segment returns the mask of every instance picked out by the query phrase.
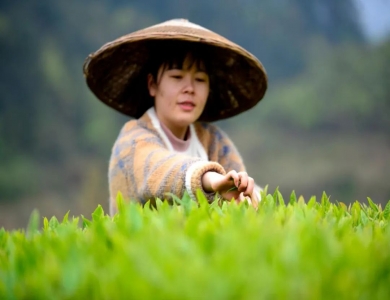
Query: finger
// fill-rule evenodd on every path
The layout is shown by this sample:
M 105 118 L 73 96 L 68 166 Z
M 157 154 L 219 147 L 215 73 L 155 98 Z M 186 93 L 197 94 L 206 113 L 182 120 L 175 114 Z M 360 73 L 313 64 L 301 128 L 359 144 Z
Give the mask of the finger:
M 239 186 L 237 186 L 239 191 L 242 192 L 246 191 L 248 183 L 248 174 L 245 172 L 242 172 L 238 173 L 238 175 L 240 179 Z
M 239 185 L 239 183 L 240 179 L 238 174 L 235 170 L 231 170 L 233 171 L 228 172 L 227 175 L 229 179 L 229 180 L 233 180 L 235 186 L 238 187 Z
M 248 177 L 247 182 L 246 190 L 244 191 L 244 195 L 247 196 L 252 197 L 252 196 L 254 189 L 255 186 L 254 179 L 250 177 Z

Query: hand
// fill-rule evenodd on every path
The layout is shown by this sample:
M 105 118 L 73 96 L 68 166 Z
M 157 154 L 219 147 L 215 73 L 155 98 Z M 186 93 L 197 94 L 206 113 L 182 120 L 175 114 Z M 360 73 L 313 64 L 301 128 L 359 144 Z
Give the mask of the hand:
M 249 177 L 246 172 L 237 172 L 233 170 L 224 175 L 214 172 L 207 172 L 203 175 L 202 179 L 202 183 L 203 187 L 206 192 L 218 192 L 224 199 L 229 200 L 234 199 L 239 202 L 246 200 L 246 198 L 252 199 L 255 184 L 253 178 Z M 253 199 L 250 204 L 258 203 L 257 199 Z
M 240 202 L 245 201 L 247 201 L 249 205 L 253 206 L 257 211 L 260 200 L 261 202 L 261 197 L 260 193 L 262 190 L 262 188 L 256 184 L 255 185 L 251 197 L 244 196 L 242 192 L 240 195 Z

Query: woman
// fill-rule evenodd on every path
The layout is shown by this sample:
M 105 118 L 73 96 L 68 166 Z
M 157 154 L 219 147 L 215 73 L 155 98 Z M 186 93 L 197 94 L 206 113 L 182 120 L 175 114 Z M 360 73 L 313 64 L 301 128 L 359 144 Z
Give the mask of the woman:
M 180 19 L 168 21 L 130 34 L 105 45 L 99 50 L 88 57 L 84 66 L 84 72 L 88 85 L 98 98 L 111 107 L 136 119 L 127 122 L 122 129 L 113 147 L 109 166 L 110 214 L 116 213 L 116 197 L 119 192 L 127 199 L 131 199 L 143 203 L 156 197 L 163 199 L 167 197 L 167 193 L 172 193 L 180 197 L 186 192 L 195 200 L 196 191 L 201 190 L 211 202 L 217 193 L 225 199 L 247 200 L 255 206 L 259 200 L 259 190 L 254 181 L 246 172 L 242 159 L 232 142 L 223 131 L 208 122 L 224 119 L 238 114 L 251 108 L 261 100 L 267 88 L 267 76 L 261 63 L 251 54 L 239 46 L 215 33 L 195 24 Z

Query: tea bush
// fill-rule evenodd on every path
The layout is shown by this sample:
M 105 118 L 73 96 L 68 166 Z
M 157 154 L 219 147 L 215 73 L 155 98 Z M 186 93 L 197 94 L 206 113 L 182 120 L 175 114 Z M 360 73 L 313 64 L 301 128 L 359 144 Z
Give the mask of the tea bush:
M 285 201 L 278 190 L 272 195 L 265 190 L 262 196 L 263 200 L 257 210 L 244 203 L 225 202 L 221 204 L 215 201 L 209 205 L 203 195 L 198 193 L 198 204 L 185 196 L 181 199 L 174 197 L 177 204 L 171 205 L 157 199 L 155 209 L 148 204 L 144 207 L 134 203 L 126 203 L 118 196 L 119 213 L 112 217 L 104 213 L 102 207 L 98 206 L 89 219 L 83 216 L 70 218 L 67 213 L 62 220 L 43 218 L 43 229 L 38 211 L 33 212 L 27 230 L 9 231 L 0 229 L 0 299 L 7 299 L 329 299 L 388 299 L 390 294 L 390 232 L 389 228 L 390 202 L 383 208 L 368 198 L 368 204 L 356 202 L 348 206 L 342 203 L 331 203 L 325 193 L 318 201 L 313 197 L 306 202 L 302 197 L 298 198 L 292 193 L 289 200 Z

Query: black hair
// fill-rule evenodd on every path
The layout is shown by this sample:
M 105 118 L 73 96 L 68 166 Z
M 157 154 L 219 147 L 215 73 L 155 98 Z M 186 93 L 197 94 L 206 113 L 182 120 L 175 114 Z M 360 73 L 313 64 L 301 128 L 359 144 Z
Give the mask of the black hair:
M 196 42 L 190 42 L 173 40 L 171 41 L 164 41 L 165 43 L 161 42 L 161 44 L 157 43 L 153 50 L 152 58 L 148 64 L 148 73 L 152 75 L 153 79 L 156 81 L 159 68 L 163 66 L 165 71 L 176 68 L 179 69 L 183 69 L 183 65 L 186 59 L 189 58 L 189 63 L 188 67 L 191 68 L 195 65 L 196 68 L 207 73 L 211 72 L 209 69 L 210 63 L 206 45 Z

